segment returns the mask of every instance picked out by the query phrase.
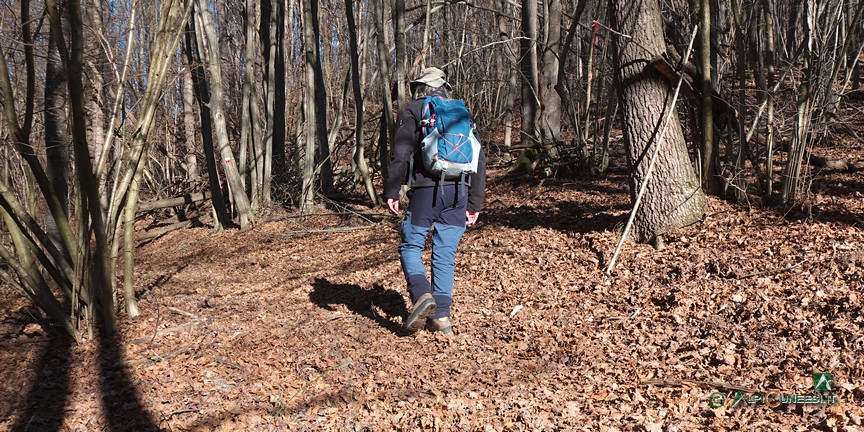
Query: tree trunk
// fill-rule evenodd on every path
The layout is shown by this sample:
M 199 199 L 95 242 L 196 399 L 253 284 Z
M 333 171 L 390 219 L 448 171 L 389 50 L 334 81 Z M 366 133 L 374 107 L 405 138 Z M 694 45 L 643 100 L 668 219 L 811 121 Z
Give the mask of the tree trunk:
M 729 64 L 728 57 L 728 48 L 731 44 L 732 34 L 729 3 L 730 0 L 708 0 L 712 3 L 710 5 L 711 21 L 711 41 L 712 45 L 711 54 L 711 82 L 713 90 L 718 90 L 720 86 L 720 78 L 724 76 Z
M 92 155 L 100 155 L 104 146 L 105 132 L 104 128 L 105 117 L 101 102 L 104 94 L 104 81 L 100 65 L 108 64 L 109 60 L 97 40 L 107 40 L 103 31 L 103 24 L 101 16 L 101 0 L 87 1 L 85 20 L 89 31 L 94 32 L 95 36 L 89 39 L 86 44 L 89 55 L 86 64 L 87 81 L 90 85 L 86 100 L 88 124 L 87 137 Z M 107 209 L 108 194 L 103 194 L 100 198 L 102 208 Z M 105 190 L 107 183 L 100 180 L 100 190 Z
M 502 86 L 504 90 L 503 123 L 504 131 L 503 146 L 508 149 L 512 144 L 512 136 L 516 98 L 515 94 L 519 79 L 518 71 L 515 67 L 517 60 L 517 49 L 518 44 L 515 40 L 516 30 L 515 17 L 503 11 L 511 12 L 513 9 L 506 0 L 500 0 L 498 5 L 502 13 L 497 15 L 497 21 L 499 33 L 499 39 L 502 43 L 500 48 L 501 54 L 496 61 L 497 72 L 499 76 L 507 77 L 507 81 Z
M 229 225 L 230 220 L 227 214 L 227 210 L 219 178 L 218 168 L 215 159 L 215 151 L 213 147 L 213 142 L 210 109 L 210 93 L 207 85 L 205 72 L 202 65 L 201 54 L 197 45 L 193 24 L 191 19 L 186 28 L 186 50 L 187 66 L 190 70 L 193 84 L 196 90 L 196 97 L 198 104 L 199 121 L 203 148 L 204 152 L 210 190 L 212 194 L 212 202 L 215 215 L 214 222 L 217 231 Z
M 739 0 L 732 0 L 732 11 L 735 33 L 735 47 L 736 61 L 735 68 L 738 78 L 737 93 L 738 97 L 737 120 L 738 124 L 734 125 L 738 129 L 739 147 L 735 161 L 733 177 L 731 180 L 734 185 L 734 193 L 737 201 L 745 204 L 748 199 L 746 179 L 743 173 L 745 168 L 747 156 L 749 151 L 746 136 L 745 116 L 747 112 L 746 99 L 747 71 L 746 40 L 747 36 L 746 25 L 743 21 L 743 17 Z
M 240 143 L 247 146 L 250 160 L 248 164 L 250 175 L 251 204 L 254 211 L 266 205 L 267 198 L 270 194 L 264 192 L 264 168 L 266 155 L 265 148 L 265 141 L 270 138 L 261 137 L 259 125 L 260 115 L 258 108 L 257 78 L 255 68 L 256 61 L 250 60 L 260 58 L 256 49 L 256 32 L 255 23 L 256 13 L 255 6 L 257 2 L 250 0 L 246 0 L 245 17 L 245 35 L 246 59 L 244 72 L 243 89 L 241 136 Z M 273 123 L 268 117 L 268 126 Z M 268 106 L 267 113 L 271 112 Z
M 195 182 L 201 178 L 198 169 L 197 154 L 196 150 L 197 146 L 197 140 L 195 115 L 194 106 L 195 99 L 192 78 L 192 71 L 188 66 L 183 77 L 183 117 L 185 137 L 185 159 L 186 176 L 187 180 Z
M 314 70 L 314 86 L 312 95 L 314 96 L 314 120 L 316 124 L 315 137 L 317 144 L 317 154 L 316 163 L 320 170 L 320 182 L 323 195 L 331 198 L 335 192 L 333 173 L 333 164 L 331 158 L 331 150 L 329 145 L 327 129 L 330 125 L 327 114 L 328 103 L 327 98 L 327 92 L 324 81 L 324 73 L 321 56 L 322 49 L 320 43 L 319 10 L 319 0 L 308 0 L 308 15 L 309 21 L 304 20 L 304 36 L 307 23 L 311 23 L 311 35 L 314 39 L 309 39 L 308 43 L 314 43 L 314 56 L 312 65 Z M 311 52 L 307 49 L 307 55 Z
M 806 47 L 803 53 L 804 69 L 804 76 L 799 83 L 796 105 L 796 114 L 795 130 L 787 157 L 786 174 L 783 178 L 782 187 L 782 203 L 787 204 L 795 200 L 798 195 L 803 158 L 811 136 L 812 117 L 814 108 L 814 92 L 813 83 L 815 72 L 818 67 L 814 59 L 814 43 L 811 25 L 815 23 L 815 12 L 812 4 L 807 0 L 805 8 L 804 36 L 806 43 Z M 790 28 L 798 25 L 789 22 Z
M 34 148 L 29 141 L 29 128 L 31 115 L 25 115 L 25 123 L 23 128 L 18 122 L 18 116 L 15 110 L 15 100 L 9 74 L 9 68 L 2 50 L 0 50 L 0 100 L 2 108 L 2 119 L 10 133 L 9 140 L 17 153 L 24 161 L 29 169 L 47 205 L 65 249 L 70 252 L 77 250 L 79 242 L 71 228 L 68 218 L 66 208 L 56 194 L 49 178 L 39 160 Z M 3 181 L 0 181 L 0 194 L 3 198 L 0 202 L 6 210 L 11 212 L 17 208 L 17 221 L 24 221 L 29 215 L 22 204 L 14 208 L 10 203 L 14 204 L 14 198 L 6 187 Z M 61 253 L 47 234 L 39 238 L 44 248 L 49 251 L 55 251 L 52 256 L 56 262 L 60 261 Z M 35 221 L 28 218 L 28 229 L 38 234 L 40 231 Z M 27 104 L 33 104 L 32 89 L 28 87 L 26 99 Z M 33 107 L 26 107 L 27 113 L 32 113 Z M 25 1 L 22 6 L 30 5 Z
M 560 44 L 562 17 L 562 6 L 560 0 L 549 0 L 548 5 L 548 14 L 545 21 L 547 29 L 542 59 L 542 73 L 540 77 L 540 98 L 541 102 L 540 125 L 540 136 L 542 144 L 552 144 L 561 140 L 561 109 L 562 105 L 560 96 L 554 88 L 558 81 Z
M 764 60 L 766 71 L 766 82 L 769 94 L 766 94 L 767 111 L 766 116 L 766 145 L 767 151 L 766 170 L 766 185 L 765 196 L 770 198 L 773 194 L 774 184 L 773 178 L 774 168 L 774 162 L 773 158 L 775 139 L 775 130 L 774 119 L 775 109 L 773 89 L 775 85 L 776 78 L 775 63 L 775 38 L 774 27 L 772 22 L 773 0 L 763 0 L 763 10 L 765 25 L 765 35 L 766 43 L 764 55 Z
M 389 142 L 395 131 L 392 101 L 390 86 L 391 73 L 387 55 L 378 55 L 382 101 L 382 116 L 381 133 L 379 137 L 379 154 L 382 177 L 388 178 L 388 165 L 390 157 Z M 387 38 L 385 16 L 385 2 L 381 0 L 371 0 L 372 18 L 375 24 L 377 53 L 389 53 L 389 46 Z
M 87 285 L 92 291 L 95 302 L 95 311 L 103 326 L 103 331 L 109 335 L 116 330 L 113 296 L 113 279 L 109 275 L 108 245 L 104 221 L 99 198 L 98 185 L 93 171 L 86 133 L 85 100 L 83 86 L 84 51 L 83 20 L 79 1 L 70 1 L 67 8 L 69 23 L 70 44 L 66 46 L 60 12 L 55 0 L 48 0 L 46 5 L 52 29 L 52 35 L 57 47 L 66 72 L 72 118 L 71 127 L 76 179 L 78 190 L 78 224 L 82 242 L 79 256 L 87 258 L 87 269 L 81 268 L 82 273 L 92 278 Z M 76 263 L 82 267 L 84 259 Z M 91 247 L 91 234 L 95 240 Z
M 789 4 L 790 7 L 788 20 L 786 22 L 787 27 L 786 32 L 785 51 L 786 49 L 786 58 L 791 58 L 798 44 L 797 38 L 798 40 L 799 18 L 800 14 L 805 1 L 791 1 Z
M 357 175 L 361 177 L 366 191 L 373 205 L 378 205 L 380 200 L 375 192 L 365 157 L 365 145 L 363 136 L 364 124 L 364 98 L 362 92 L 362 85 L 359 67 L 360 63 L 360 58 L 358 49 L 357 32 L 353 8 L 353 0 L 345 0 L 345 5 L 348 30 L 351 67 L 353 97 L 355 102 L 355 121 L 353 163 Z
M 44 97 L 44 128 L 46 156 L 46 173 L 66 216 L 69 214 L 67 168 L 70 162 L 68 148 L 69 142 L 66 134 L 67 126 L 66 108 L 67 100 L 67 85 L 59 52 L 52 36 L 48 42 L 48 56 L 46 62 Z M 56 223 L 51 216 L 47 216 L 45 221 L 46 230 L 53 240 L 56 246 L 62 247 Z M 51 27 L 50 32 L 56 31 Z
M 302 181 L 301 213 L 310 214 L 314 212 L 316 157 L 316 150 L 320 151 L 321 146 L 327 147 L 326 132 L 326 121 L 319 123 L 318 88 L 321 70 L 320 65 L 317 18 L 318 0 L 302 0 L 302 29 L 303 35 L 304 67 L 303 111 L 306 124 L 305 135 L 305 150 Z
M 647 173 L 652 146 L 662 145 L 655 167 L 655 174 L 650 178 L 642 204 L 636 215 L 632 230 L 635 240 L 639 242 L 659 241 L 658 237 L 672 230 L 697 222 L 703 215 L 707 204 L 706 199 L 688 156 L 683 134 L 677 115 L 672 114 L 663 143 L 655 142 L 666 118 L 672 95 L 670 84 L 652 68 L 645 67 L 651 59 L 665 52 L 662 22 L 658 0 L 615 0 L 612 5 L 612 26 L 633 39 L 624 39 L 616 34 L 613 38 L 615 53 L 616 78 L 624 122 L 624 136 L 631 173 L 631 194 L 634 198 Z
M 272 176 L 273 172 L 280 174 L 285 172 L 286 101 L 285 96 L 285 60 L 284 51 L 285 11 L 283 2 L 279 0 L 269 0 L 261 3 L 260 37 L 264 63 L 265 122 L 266 126 L 263 139 L 264 143 L 260 153 L 262 159 L 261 172 L 261 184 L 262 204 L 269 205 Z
M 523 0 L 521 18 L 523 38 L 520 43 L 520 65 L 522 76 L 521 83 L 522 87 L 521 96 L 521 142 L 523 146 L 531 146 L 537 139 L 536 121 L 538 110 L 538 56 L 537 52 L 538 20 L 538 2 L 534 0 Z
M 700 0 L 700 13 L 701 21 L 699 31 L 698 60 L 700 75 L 700 85 L 702 98 L 700 108 L 701 150 L 701 162 L 702 180 L 705 190 L 712 194 L 718 193 L 718 183 L 715 177 L 716 167 L 714 155 L 714 129 L 713 116 L 711 52 L 711 13 L 710 0 Z
M 396 91 L 397 89 L 396 99 L 397 103 L 396 112 L 401 112 L 406 104 L 408 97 L 406 93 L 406 64 L 407 60 L 406 53 L 405 2 L 405 0 L 394 0 L 394 5 L 392 13 L 395 51 L 395 61 Z
M 109 208 L 106 234 L 114 234 L 113 250 L 119 246 L 121 230 L 124 234 L 124 288 L 127 313 L 134 318 L 138 310 L 134 295 L 133 277 L 134 249 L 131 245 L 134 233 L 134 216 L 136 212 L 140 182 L 149 149 L 148 138 L 153 128 L 155 116 L 163 95 L 167 72 L 175 57 L 175 51 L 179 41 L 183 24 L 191 10 L 191 3 L 184 4 L 178 0 L 163 3 L 157 33 L 151 48 L 152 54 L 147 76 L 147 84 L 140 105 L 139 115 L 136 121 L 129 151 L 125 161 L 126 168 Z M 120 218 L 124 219 L 125 223 L 121 225 Z
M 215 132 L 222 162 L 222 167 L 228 183 L 233 203 L 237 211 L 240 224 L 240 229 L 244 231 L 250 228 L 253 222 L 253 218 L 249 201 L 241 181 L 235 158 L 229 140 L 225 113 L 223 109 L 223 84 L 218 42 L 215 27 L 206 0 L 199 0 L 196 6 L 196 14 L 197 34 L 204 51 L 206 68 L 210 73 L 211 92 L 210 107 L 212 113 Z

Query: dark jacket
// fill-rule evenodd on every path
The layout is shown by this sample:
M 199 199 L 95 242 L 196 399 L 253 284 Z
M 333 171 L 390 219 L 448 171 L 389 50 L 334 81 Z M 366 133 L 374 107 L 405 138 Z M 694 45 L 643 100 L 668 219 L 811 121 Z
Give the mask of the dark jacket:
M 414 188 L 434 186 L 441 181 L 439 176 L 428 173 L 423 166 L 419 149 L 422 138 L 419 124 L 422 119 L 421 111 L 425 98 L 420 98 L 412 101 L 406 106 L 400 117 L 399 125 L 395 135 L 393 146 L 393 158 L 390 163 L 388 177 L 385 182 L 383 199 L 391 198 L 395 200 L 399 199 L 401 185 L 407 184 L 408 176 L 412 176 L 410 186 Z M 468 210 L 479 212 L 482 208 L 485 195 L 486 171 L 486 157 L 484 149 L 481 147 L 476 174 L 468 175 L 467 180 L 470 186 L 468 205 Z M 413 173 L 408 173 L 409 163 L 412 157 L 414 158 Z M 454 180 L 445 180 L 444 184 L 458 184 L 459 179 Z

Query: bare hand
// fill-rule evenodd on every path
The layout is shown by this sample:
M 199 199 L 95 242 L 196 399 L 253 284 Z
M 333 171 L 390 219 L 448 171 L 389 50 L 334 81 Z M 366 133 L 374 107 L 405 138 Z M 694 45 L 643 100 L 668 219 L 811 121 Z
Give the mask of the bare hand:
M 467 210 L 466 213 L 466 217 L 467 221 L 465 225 L 470 226 L 474 225 L 479 217 L 480 212 L 473 211 L 471 210 Z
M 399 201 L 388 197 L 387 202 L 387 206 L 388 210 L 392 215 L 397 216 L 399 215 Z

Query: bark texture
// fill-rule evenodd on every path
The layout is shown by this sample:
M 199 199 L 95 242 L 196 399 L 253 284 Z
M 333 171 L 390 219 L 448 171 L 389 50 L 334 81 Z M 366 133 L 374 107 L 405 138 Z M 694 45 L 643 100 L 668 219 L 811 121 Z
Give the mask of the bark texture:
M 543 48 L 542 61 L 543 68 L 540 77 L 540 98 L 542 102 L 539 126 L 542 144 L 551 144 L 561 140 L 561 96 L 554 88 L 558 81 L 560 44 L 562 17 L 562 3 L 558 0 L 550 0 L 548 4 L 545 44 Z
M 521 14 L 523 38 L 520 42 L 520 69 L 522 74 L 521 109 L 521 142 L 523 146 L 531 146 L 537 138 L 536 122 L 539 109 L 538 96 L 538 60 L 537 47 L 538 5 L 536 1 L 530 0 L 523 0 Z
M 657 0 L 616 0 L 613 4 L 613 26 L 632 38 L 615 37 L 615 57 L 619 92 L 624 122 L 624 136 L 628 159 L 631 169 L 631 195 L 635 197 L 648 169 L 651 152 L 656 145 L 674 93 L 669 83 L 652 68 L 646 67 L 651 59 L 665 51 L 660 6 Z M 642 204 L 635 218 L 632 233 L 637 242 L 649 242 L 670 231 L 696 222 L 703 216 L 707 202 L 688 155 L 682 130 L 677 115 L 673 113 L 658 155 L 653 176 L 649 180 Z

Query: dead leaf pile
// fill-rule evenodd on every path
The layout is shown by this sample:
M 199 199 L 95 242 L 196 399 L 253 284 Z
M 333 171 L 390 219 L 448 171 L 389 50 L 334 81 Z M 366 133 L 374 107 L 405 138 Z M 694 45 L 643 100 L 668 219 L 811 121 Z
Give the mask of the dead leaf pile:
M 3 390 L 0 401 L 0 428 L 40 430 L 331 430 L 585 431 L 794 430 L 864 430 L 864 231 L 861 224 L 864 200 L 849 184 L 862 185 L 862 174 L 823 173 L 810 219 L 772 209 L 753 209 L 712 198 L 704 221 L 668 235 L 663 251 L 627 243 L 612 275 L 604 274 L 630 205 L 623 173 L 601 180 L 493 181 L 479 225 L 466 231 L 458 256 L 453 320 L 456 335 L 450 339 L 424 332 L 407 336 L 400 328 L 408 307 L 397 253 L 398 221 L 379 210 L 370 229 L 327 232 L 334 228 L 369 224 L 352 214 L 299 219 L 287 217 L 258 225 L 253 231 L 213 233 L 204 228 L 177 231 L 143 245 L 136 256 L 141 318 L 122 318 L 117 340 L 77 345 L 36 325 L 31 307 L 3 287 L 2 358 Z M 833 373 L 836 405 L 731 406 L 737 389 L 813 395 L 813 372 Z M 727 399 L 723 406 L 711 409 L 708 398 L 717 391 Z

